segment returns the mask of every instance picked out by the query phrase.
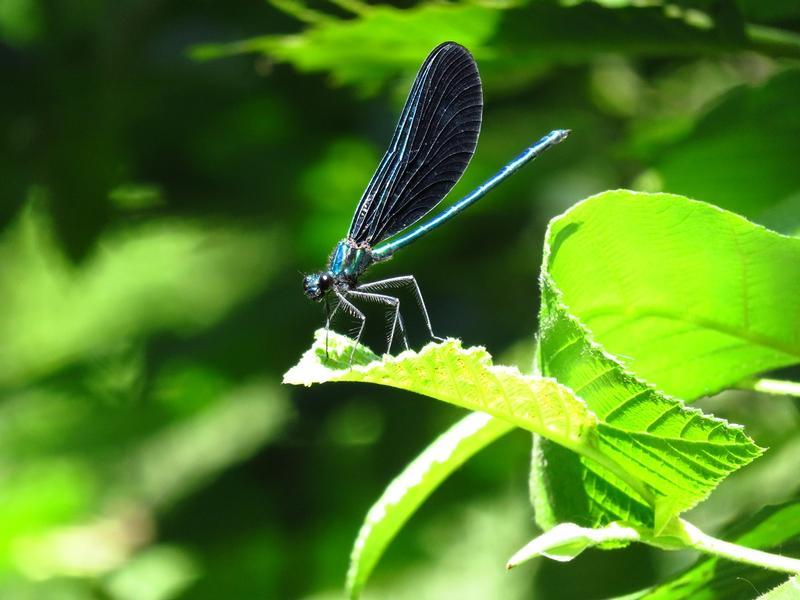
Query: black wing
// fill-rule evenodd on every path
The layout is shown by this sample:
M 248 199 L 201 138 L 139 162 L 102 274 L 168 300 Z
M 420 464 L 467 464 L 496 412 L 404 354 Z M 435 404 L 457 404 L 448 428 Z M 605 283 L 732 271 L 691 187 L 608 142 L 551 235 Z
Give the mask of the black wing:
M 421 66 L 407 99 L 389 147 L 359 202 L 350 227 L 349 237 L 359 243 L 365 242 L 372 246 L 419 220 L 440 202 L 462 175 L 475 151 L 482 118 L 482 87 L 476 63 L 467 49 L 453 42 L 446 42 L 436 47 Z

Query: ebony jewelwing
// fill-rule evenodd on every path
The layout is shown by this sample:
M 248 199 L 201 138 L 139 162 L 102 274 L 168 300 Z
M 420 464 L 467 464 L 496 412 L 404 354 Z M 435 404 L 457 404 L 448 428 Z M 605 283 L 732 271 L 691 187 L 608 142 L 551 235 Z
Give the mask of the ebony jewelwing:
M 356 343 L 361 340 L 366 320 L 364 314 L 353 304 L 353 300 L 380 303 L 390 308 L 390 328 L 387 353 L 391 351 L 395 331 L 399 329 L 407 350 L 408 342 L 400 311 L 399 299 L 379 292 L 406 286 L 411 288 L 421 309 L 429 334 L 436 340 L 420 289 L 412 274 L 359 284 L 358 279 L 374 263 L 389 259 L 394 253 L 460 213 L 525 164 L 567 137 L 569 130 L 554 130 L 528 148 L 481 185 L 436 216 L 395 239 L 380 243 L 419 221 L 445 197 L 464 172 L 475 150 L 482 120 L 482 86 L 476 62 L 467 49 L 454 42 L 445 42 L 436 47 L 425 60 L 416 77 L 387 150 L 357 206 L 347 237 L 338 243 L 328 261 L 327 270 L 306 276 L 304 280 L 304 294 L 314 301 L 324 300 L 327 329 L 335 313 L 340 307 L 360 322 Z M 338 302 L 332 312 L 329 308 L 328 298 L 332 294 Z

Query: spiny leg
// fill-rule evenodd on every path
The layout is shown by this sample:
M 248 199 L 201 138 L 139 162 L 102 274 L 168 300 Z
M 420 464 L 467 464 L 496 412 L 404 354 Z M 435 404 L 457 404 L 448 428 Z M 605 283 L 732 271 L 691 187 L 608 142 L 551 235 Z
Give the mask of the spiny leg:
M 323 299 L 324 304 L 325 320 L 325 354 L 326 362 L 329 358 L 329 335 L 332 316 L 329 305 L 327 295 Z
M 391 328 L 389 332 L 387 353 L 391 353 L 392 346 L 395 332 L 398 326 L 402 335 L 405 349 L 409 349 L 408 341 L 400 310 L 400 303 L 399 299 L 387 295 L 363 292 L 358 290 L 349 290 L 348 295 L 368 301 L 375 302 L 390 306 L 394 309 Z
M 366 319 L 362 312 L 350 302 L 349 302 L 341 292 L 337 291 L 335 293 L 339 301 L 337 308 L 341 307 L 352 316 L 360 321 L 360 325 L 350 357 L 349 366 L 351 366 L 354 358 L 355 351 L 361 339 L 365 326 Z
M 329 339 L 329 334 L 331 327 L 332 322 L 341 305 L 340 301 L 338 299 L 333 306 L 333 308 L 331 311 L 327 295 L 324 300 L 325 306 L 326 326 L 326 358 L 328 357 Z
M 330 313 L 329 318 L 329 322 L 332 322 L 333 319 L 340 307 L 340 302 L 337 302 L 334 306 L 332 311 Z
M 400 276 L 359 285 L 356 289 L 359 291 L 367 291 L 378 290 L 388 288 L 398 288 L 406 286 L 411 287 L 423 316 L 431 338 L 437 341 L 443 341 L 443 338 L 435 335 L 432 329 L 431 321 L 419 286 L 414 276 L 410 275 Z

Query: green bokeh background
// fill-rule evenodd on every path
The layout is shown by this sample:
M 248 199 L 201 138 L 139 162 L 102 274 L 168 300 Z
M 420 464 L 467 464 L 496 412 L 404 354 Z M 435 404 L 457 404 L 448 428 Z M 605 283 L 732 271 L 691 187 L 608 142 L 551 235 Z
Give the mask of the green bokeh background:
M 624 1 L 365 5 L 350 0 L 327 4 L 103 0 L 0 0 L 0 599 L 339 598 L 351 544 L 367 508 L 399 470 L 462 413 L 414 395 L 346 383 L 300 390 L 280 386 L 280 375 L 295 362 L 322 321 L 322 309 L 301 296 L 301 273 L 317 270 L 346 231 L 353 209 L 383 151 L 416 68 L 435 44 L 451 38 L 473 49 L 485 81 L 484 123 L 477 154 L 453 196 L 466 192 L 551 128 L 572 128 L 569 140 L 517 174 L 466 214 L 374 270 L 374 276 L 414 273 L 421 283 L 436 330 L 485 347 L 505 362 L 529 366 L 538 305 L 537 275 L 547 220 L 588 195 L 616 187 L 675 192 L 723 206 L 787 234 L 800 229 L 800 5 L 792 1 L 691 1 L 635 7 Z M 566 566 L 542 561 L 506 574 L 502 563 L 535 533 L 526 487 L 531 439 L 517 431 L 481 454 L 438 490 L 391 547 L 366 591 L 374 598 L 601 598 L 634 591 L 664 578 L 694 558 L 636 547 L 614 552 L 592 551 Z M 712 532 L 768 503 L 791 497 L 799 488 L 793 458 L 800 449 L 798 404 L 782 398 L 764 402 L 738 391 L 703 401 L 704 408 L 744 425 L 771 453 L 729 480 L 692 517 Z M 408 314 L 413 346 L 426 341 L 420 318 Z M 382 351 L 381 320 L 376 314 L 366 338 Z

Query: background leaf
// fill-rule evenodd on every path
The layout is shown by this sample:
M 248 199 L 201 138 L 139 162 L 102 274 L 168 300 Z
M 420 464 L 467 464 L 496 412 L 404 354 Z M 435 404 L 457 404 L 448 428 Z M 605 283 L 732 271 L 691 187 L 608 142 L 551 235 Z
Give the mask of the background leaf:
M 509 422 L 481 413 L 472 413 L 457 423 L 433 442 L 392 481 L 383 494 L 370 509 L 356 539 L 351 555 L 346 586 L 351 597 L 358 597 L 372 571 L 388 545 L 412 514 L 449 475 L 477 452 L 514 428 Z
M 0 283 L 5 309 L 0 315 L 0 335 L 4 340 L 0 353 L 0 385 L 12 385 L 54 372 L 73 361 L 91 358 L 153 332 L 168 330 L 190 332 L 218 319 L 235 304 L 253 294 L 253 288 L 277 266 L 270 250 L 276 242 L 264 233 L 226 228 L 218 225 L 183 222 L 161 223 L 110 235 L 100 241 L 100 247 L 80 268 L 72 265 L 55 242 L 49 221 L 40 204 L 33 203 L 0 243 L 0 260 L 3 264 Z M 170 297 L 172 302 L 161 304 L 152 300 Z
M 418 57 L 443 41 L 457 38 L 474 52 L 488 81 L 494 83 L 496 70 L 513 72 L 523 66 L 529 71 L 528 76 L 553 63 L 577 63 L 605 50 L 636 56 L 686 56 L 727 51 L 757 45 L 738 29 L 733 32 L 718 26 L 710 17 L 694 21 L 679 11 L 667 15 L 660 6 L 620 7 L 609 9 L 591 2 L 566 7 L 539 2 L 523 6 L 444 5 L 423 3 L 406 10 L 384 5 L 359 5 L 359 19 L 319 18 L 301 35 L 270 35 L 224 44 L 208 44 L 194 48 L 193 56 L 201 60 L 241 53 L 260 52 L 278 60 L 289 62 L 301 71 L 326 71 L 339 84 L 356 84 L 366 91 L 375 91 L 378 85 L 404 68 L 414 68 L 418 63 Z M 789 46 L 774 49 L 779 54 L 799 55 L 800 51 Z M 488 49 L 491 38 L 499 40 Z
M 548 130 L 572 128 L 569 141 L 514 176 L 451 224 L 370 271 L 375 278 L 411 273 L 420 281 L 436 332 L 485 346 L 494 357 L 520 347 L 521 371 L 528 372 L 538 318 L 540 254 L 548 221 L 583 198 L 618 187 L 665 191 L 687 177 L 666 179 L 660 168 L 705 130 L 701 124 L 731 97 L 763 98 L 739 103 L 748 121 L 729 114 L 723 127 L 750 132 L 717 149 L 728 159 L 695 166 L 719 185 L 746 171 L 765 193 L 751 193 L 747 216 L 782 232 L 798 232 L 800 211 L 792 209 L 791 177 L 800 180 L 800 170 L 780 172 L 785 199 L 772 186 L 773 165 L 752 155 L 752 146 L 771 153 L 783 132 L 775 130 L 770 115 L 783 115 L 788 132 L 797 92 L 785 85 L 783 95 L 763 92 L 797 66 L 798 6 L 794 0 L 556 3 L 304 2 L 157 2 L 5 0 L 0 2 L 0 440 L 0 597 L 16 600 L 140 600 L 142 586 L 161 600 L 239 598 L 340 598 L 350 549 L 368 506 L 418 452 L 465 415 L 458 407 L 393 388 L 352 384 L 277 389 L 281 377 L 324 318 L 300 293 L 300 274 L 318 270 L 346 231 L 354 206 L 385 148 L 414 74 L 429 50 L 446 35 L 474 51 L 484 80 L 485 112 L 478 150 L 452 197 L 469 192 Z M 364 595 L 377 598 L 536 598 L 540 600 L 616 596 L 654 585 L 675 567 L 676 556 L 637 543 L 610 553 L 590 549 L 566 565 L 543 560 L 506 573 L 501 562 L 534 535 L 523 483 L 530 470 L 530 435 L 513 432 L 475 455 L 449 478 L 404 527 L 373 575 Z M 800 408 L 791 399 L 737 389 L 699 400 L 703 411 L 740 424 L 770 452 L 730 477 L 687 518 L 710 533 L 797 493 L 796 457 L 800 451 Z M 275 46 L 218 60 L 192 61 L 193 48 L 264 39 Z M 428 342 L 424 323 L 413 309 L 405 314 L 413 349 Z M 365 343 L 383 349 L 383 318 L 369 314 Z M 740 199 L 733 193 L 690 195 L 731 208 Z M 582 487 L 564 499 L 571 514 L 585 514 Z M 797 365 L 771 376 L 800 381 Z M 630 505 L 634 517 L 647 521 L 648 507 Z M 558 469 L 572 473 L 569 452 Z M 753 122 L 764 120 L 763 139 Z
M 501 13 L 489 7 L 461 5 L 422 4 L 411 9 L 403 10 L 387 5 L 365 6 L 362 18 L 349 20 L 332 18 L 317 23 L 302 35 L 266 36 L 225 45 L 206 45 L 194 49 L 193 54 L 196 58 L 212 58 L 227 54 L 245 52 L 261 52 L 280 60 L 290 62 L 299 69 L 305 71 L 328 71 L 338 84 L 358 84 L 365 89 L 374 91 L 386 78 L 406 69 L 415 69 L 419 64 L 419 58 L 442 41 L 458 38 L 460 43 L 471 49 L 478 50 L 494 30 Z
M 789 70 L 775 76 L 765 84 L 757 87 L 741 86 L 720 98 L 686 135 L 648 153 L 654 160 L 654 170 L 661 179 L 663 189 L 708 201 L 758 220 L 782 232 L 792 233 L 800 213 L 800 189 L 794 176 L 795 162 L 792 158 L 800 152 L 800 117 L 790 104 L 782 100 L 800 95 L 800 71 Z

